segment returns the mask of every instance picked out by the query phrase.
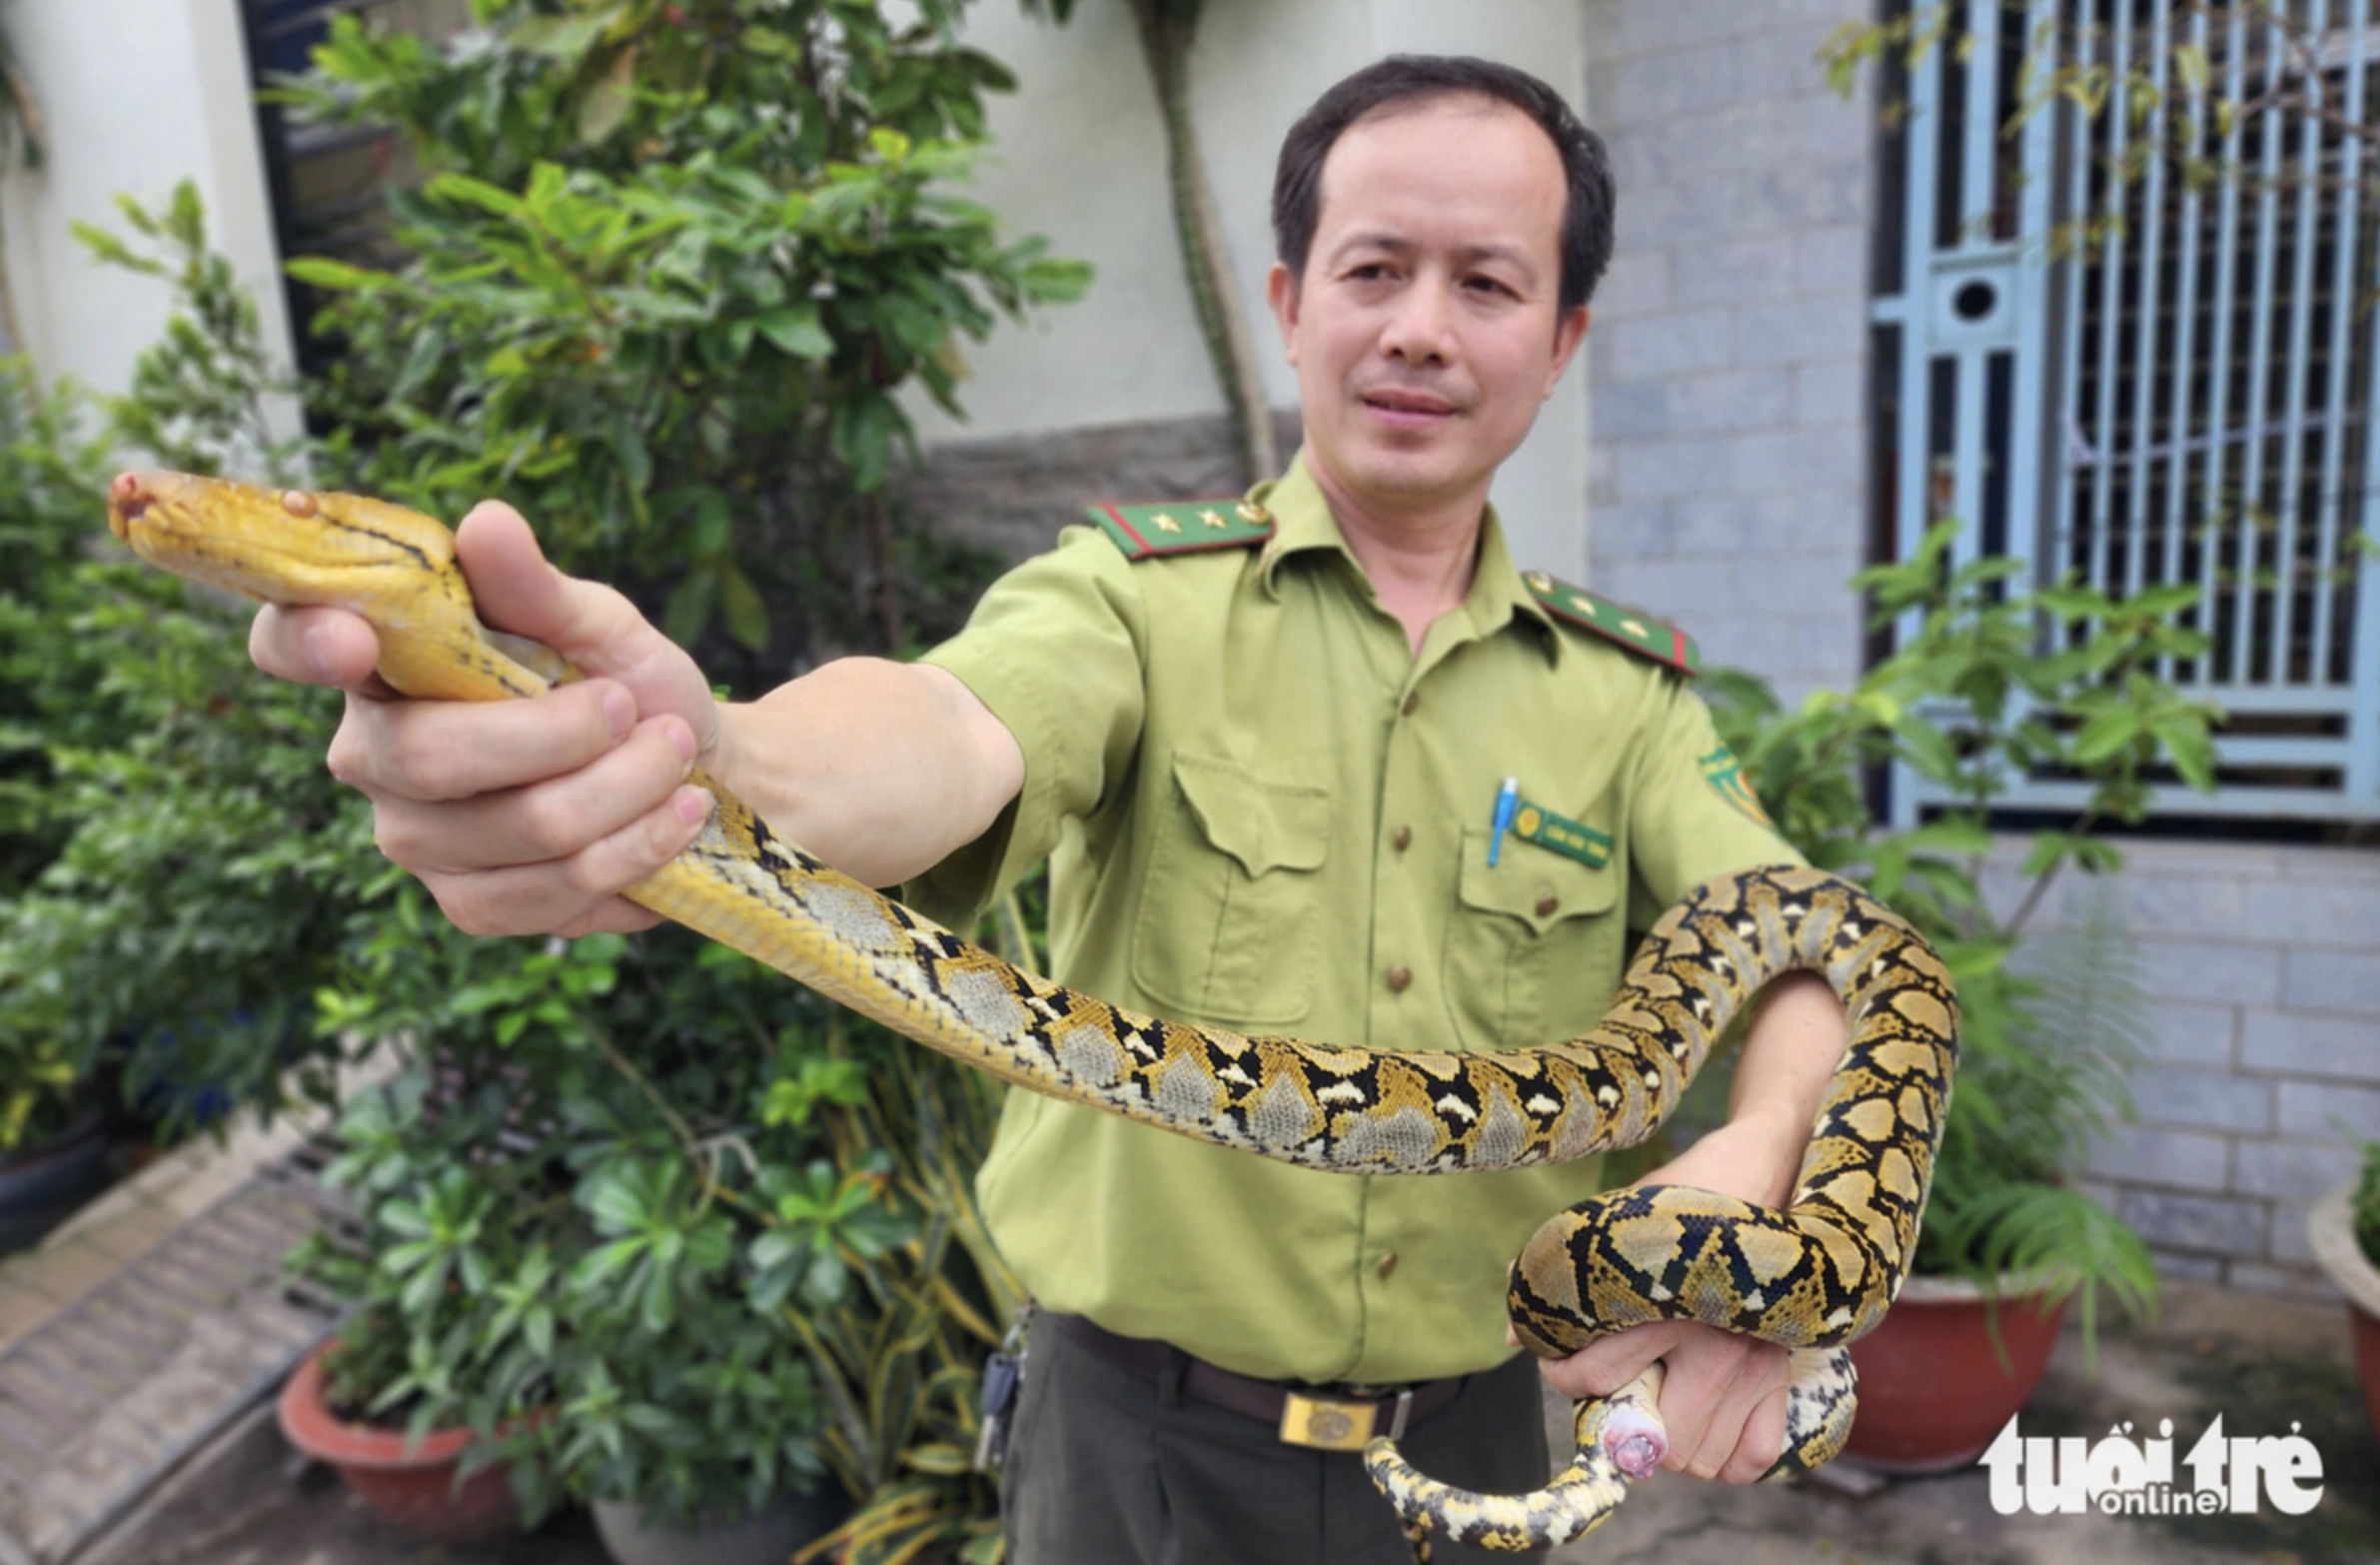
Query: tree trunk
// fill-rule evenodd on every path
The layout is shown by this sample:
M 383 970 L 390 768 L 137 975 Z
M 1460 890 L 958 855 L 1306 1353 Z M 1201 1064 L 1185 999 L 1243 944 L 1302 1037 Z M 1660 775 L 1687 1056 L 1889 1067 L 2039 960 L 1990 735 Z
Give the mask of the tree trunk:
M 1274 477 L 1279 471 L 1270 415 L 1246 318 L 1240 308 L 1211 188 L 1208 183 L 1189 107 L 1188 65 L 1196 24 L 1161 0 L 1132 0 L 1132 8 L 1156 92 L 1167 140 L 1170 187 L 1178 246 L 1212 367 L 1229 409 L 1245 483 L 1252 484 Z

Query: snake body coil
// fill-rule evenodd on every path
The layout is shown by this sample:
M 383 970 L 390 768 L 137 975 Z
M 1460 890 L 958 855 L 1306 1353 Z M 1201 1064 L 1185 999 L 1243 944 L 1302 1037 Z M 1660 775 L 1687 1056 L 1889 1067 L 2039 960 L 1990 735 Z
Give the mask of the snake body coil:
M 1896 915 L 1841 879 L 1795 866 L 1753 870 L 1702 885 L 1654 926 L 1603 1022 L 1571 1042 L 1487 1053 L 1353 1048 L 1179 1024 L 1135 1013 L 1020 971 L 785 842 L 716 781 L 696 775 L 718 805 L 692 846 L 625 894 L 647 907 L 741 951 L 916 1040 L 1024 1087 L 1305 1167 L 1379 1173 L 1446 1173 L 1570 1159 L 1645 1139 L 1664 1120 L 1720 1032 L 1768 979 L 1793 968 L 1820 972 L 1843 1000 L 1852 1028 L 1785 1212 L 1682 1186 L 1618 1190 L 1554 1216 L 1528 1244 L 1515 1270 L 1508 1304 L 1519 1337 L 1536 1352 L 1559 1355 L 1633 1323 L 1686 1316 L 1795 1349 L 1785 1468 L 1812 1468 L 1839 1450 L 1852 1407 L 1845 1342 L 1872 1326 L 1894 1297 L 1914 1241 L 1955 1057 L 1955 1009 L 1946 970 Z M 406 696 L 464 701 L 534 696 L 576 676 L 556 653 L 480 625 L 445 526 L 366 497 L 262 490 L 218 480 L 152 473 L 119 476 L 110 492 L 110 528 L 151 564 L 268 602 L 344 607 L 374 623 L 383 679 Z M 1369 1470 L 1412 1528 L 1513 1549 L 1555 1543 L 1596 1525 L 1661 1454 L 1654 1371 L 1616 1397 L 1581 1407 L 1578 1459 L 1544 1491 L 1522 1496 L 1472 1496 L 1420 1477 L 1381 1439 L 1365 1453 Z

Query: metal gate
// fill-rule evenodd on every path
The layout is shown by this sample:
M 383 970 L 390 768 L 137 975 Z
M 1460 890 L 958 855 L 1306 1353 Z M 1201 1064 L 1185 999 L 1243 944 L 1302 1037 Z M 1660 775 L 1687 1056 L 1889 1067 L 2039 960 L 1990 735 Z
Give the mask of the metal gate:
M 2377 0 L 2296 0 L 2264 9 L 2173 0 L 1949 0 L 1942 41 L 1908 74 L 1897 236 L 1875 308 L 1886 397 L 1891 538 L 1904 554 L 1937 518 L 1959 519 L 1956 560 L 2013 555 L 2045 582 L 2067 575 L 2117 595 L 2168 583 L 2199 589 L 2186 620 L 2210 639 L 2209 652 L 2161 671 L 2187 692 L 2226 709 L 2215 795 L 2161 788 L 2160 813 L 2357 820 L 2380 816 L 2380 569 L 2363 566 L 2380 521 L 2373 377 L 2380 341 L 2372 209 L 2355 198 L 2373 153 L 2348 128 L 2372 121 L 2380 50 Z M 2062 104 L 2002 128 L 2057 64 L 2122 76 L 2136 59 L 2151 73 L 2155 106 L 2089 118 Z M 2319 82 L 2318 115 L 2271 103 L 2195 131 L 2171 107 L 2191 72 L 2233 102 L 2252 106 L 2284 69 Z M 2128 185 L 2107 172 L 2161 144 L 2188 148 L 2248 177 L 2193 181 L 2176 161 L 2150 156 Z M 2011 779 L 2010 806 L 2070 809 L 2084 790 L 2071 781 Z M 1909 819 L 1928 801 L 1917 779 L 1897 780 L 1894 814 Z

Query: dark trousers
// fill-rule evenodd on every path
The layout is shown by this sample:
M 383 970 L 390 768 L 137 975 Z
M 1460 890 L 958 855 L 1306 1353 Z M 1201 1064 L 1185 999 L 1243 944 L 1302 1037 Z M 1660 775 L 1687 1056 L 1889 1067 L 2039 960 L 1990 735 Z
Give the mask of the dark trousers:
M 1357 1455 L 1284 1445 L 1273 1427 L 1237 1412 L 1162 1391 L 1159 1383 L 1103 1361 L 1043 1317 L 1035 1319 L 1001 1482 L 1008 1565 L 1412 1565 L 1399 1520 L 1366 1476 Z M 1524 1355 L 1467 1383 L 1457 1398 L 1411 1429 L 1399 1446 L 1425 1475 L 1484 1492 L 1520 1492 L 1542 1486 L 1550 1472 L 1536 1362 Z M 1457 1546 L 1434 1538 L 1432 1561 L 1478 1565 L 1514 1557 Z

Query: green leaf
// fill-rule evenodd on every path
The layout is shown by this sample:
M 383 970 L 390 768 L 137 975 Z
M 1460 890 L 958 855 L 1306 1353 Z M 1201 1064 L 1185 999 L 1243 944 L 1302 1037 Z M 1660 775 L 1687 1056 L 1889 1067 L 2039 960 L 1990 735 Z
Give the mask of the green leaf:
M 823 360 L 833 352 L 835 342 L 820 326 L 816 308 L 804 306 L 782 308 L 760 316 L 754 324 L 758 332 L 781 352 L 796 359 Z
M 1900 834 L 1899 840 L 1912 850 L 1928 850 L 1968 854 L 1988 853 L 1996 843 L 1994 837 L 1978 818 L 1950 813 Z
M 496 216 L 510 218 L 520 216 L 524 204 L 518 196 L 485 180 L 459 173 L 450 172 L 434 176 L 424 187 L 427 194 L 436 199 L 453 201 L 476 207 Z
M 2109 760 L 2130 745 L 2142 735 L 2144 727 L 2140 714 L 2128 707 L 2112 706 L 2098 712 L 2087 721 L 2076 735 L 2071 751 L 2076 765 L 2087 768 Z
M 2121 601 L 2120 609 L 2127 616 L 2162 619 L 2198 605 L 2204 597 L 2205 590 L 2196 583 L 2173 583 L 2144 587 Z
M 766 646 L 770 631 L 770 619 L 764 600 L 739 565 L 729 558 L 723 561 L 719 575 L 719 601 L 729 633 L 739 645 L 756 652 Z
M 309 256 L 293 259 L 285 265 L 285 272 L 295 280 L 315 287 L 332 290 L 372 290 L 388 286 L 397 280 L 388 273 L 328 257 Z
M 1892 727 L 1892 732 L 1910 765 L 1926 778 L 1945 782 L 1957 778 L 1959 765 L 1956 751 L 1948 735 L 1934 724 L 1913 714 L 1907 714 Z
M 145 275 L 155 276 L 164 275 L 165 267 L 161 262 L 139 255 L 112 233 L 82 220 L 70 220 L 69 232 L 101 262 Z
M 599 40 L 616 15 L 616 8 L 602 8 L 577 17 L 534 15 L 515 23 L 507 32 L 507 41 L 516 48 L 566 62 L 577 62 Z
M 573 1292 L 584 1296 L 592 1293 L 641 1256 L 644 1250 L 643 1240 L 630 1238 L 616 1240 L 590 1252 L 572 1269 L 569 1286 Z
M 956 1445 L 943 1442 L 921 1442 L 905 1448 L 901 1454 L 902 1463 L 916 1471 L 938 1476 L 957 1476 L 973 1471 L 973 1452 Z
M 627 1233 L 644 1227 L 656 1215 L 648 1205 L 640 1191 L 624 1176 L 607 1173 L 598 1176 L 585 1195 L 585 1204 L 595 1219 L 599 1231 L 611 1235 Z
M 662 629 L 669 640 L 682 646 L 696 641 L 708 624 L 716 604 L 719 588 L 719 563 L 717 559 L 694 560 L 667 599 L 662 616 Z
M 677 1304 L 674 1268 L 655 1265 L 648 1274 L 641 1294 L 639 1318 L 646 1330 L 656 1333 L 665 1332 L 675 1320 Z

